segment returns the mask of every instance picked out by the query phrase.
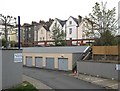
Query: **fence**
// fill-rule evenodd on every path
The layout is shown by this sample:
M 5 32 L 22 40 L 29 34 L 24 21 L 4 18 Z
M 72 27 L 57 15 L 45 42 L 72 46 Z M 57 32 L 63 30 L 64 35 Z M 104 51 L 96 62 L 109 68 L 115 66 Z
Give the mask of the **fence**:
M 37 41 L 31 42 L 27 41 L 21 42 L 21 45 L 25 47 L 29 47 L 38 46 L 43 45 L 41 46 L 46 46 L 53 45 L 55 41 L 53 40 L 47 40 L 45 41 Z M 64 40 L 66 44 L 66 46 L 78 45 L 82 45 L 89 44 L 89 45 L 94 42 L 94 39 L 74 39 L 70 40 Z
M 93 56 L 94 54 L 98 54 L 105 55 L 103 54 L 110 55 L 118 55 L 118 46 L 93 46 L 92 48 L 93 52 Z M 98 51 L 98 49 L 99 49 L 99 50 Z
M 119 58 L 119 54 L 120 48 L 119 46 L 93 46 L 92 49 L 93 59 L 96 60 L 117 60 L 118 62 Z

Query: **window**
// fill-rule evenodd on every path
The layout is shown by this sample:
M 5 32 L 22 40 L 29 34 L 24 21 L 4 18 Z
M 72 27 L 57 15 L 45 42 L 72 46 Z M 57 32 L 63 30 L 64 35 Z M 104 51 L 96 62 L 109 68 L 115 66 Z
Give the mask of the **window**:
M 31 34 L 29 34 L 29 39 L 31 36 Z
M 40 37 L 40 42 L 42 39 L 42 37 Z
M 0 32 L 0 37 L 2 34 L 2 32 Z
M 69 34 L 72 34 L 72 28 L 69 28 Z
M 69 21 L 70 26 L 72 23 L 72 21 Z
M 10 38 L 9 36 L 9 40 L 10 42 Z
M 55 22 L 55 28 L 57 26 L 57 22 Z
M 32 28 L 29 28 L 29 32 L 31 29 Z
M 41 30 L 41 34 L 43 34 L 43 30 Z

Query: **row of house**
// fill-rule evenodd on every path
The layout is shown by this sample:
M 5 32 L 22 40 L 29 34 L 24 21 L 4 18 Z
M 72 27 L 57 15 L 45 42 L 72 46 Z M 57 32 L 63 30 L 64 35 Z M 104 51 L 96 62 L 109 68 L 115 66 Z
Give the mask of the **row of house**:
M 82 18 L 79 14 L 78 18 L 76 18 L 72 16 L 71 16 L 66 20 L 62 20 L 57 18 L 53 19 L 48 19 L 50 20 L 46 22 L 44 21 L 40 21 L 39 23 L 35 22 L 30 23 L 32 24 L 24 23 L 21 27 L 21 37 L 20 35 L 21 43 L 27 44 L 32 43 L 33 43 L 37 42 L 37 46 L 38 45 L 42 43 L 38 43 L 37 41 L 52 41 L 53 39 L 52 30 L 53 32 L 53 27 L 55 26 L 60 28 L 60 30 L 63 30 L 66 34 L 66 40 L 75 39 L 73 40 L 78 39 L 86 39 L 90 38 L 88 39 L 95 37 L 91 35 L 89 36 L 87 35 L 86 30 L 89 30 L 87 26 L 86 28 L 86 24 L 90 26 L 88 27 L 92 27 L 92 25 L 88 18 Z M 14 31 L 10 31 L 11 34 L 9 34 L 9 41 L 15 41 L 17 42 L 18 41 L 17 37 L 18 38 L 16 29 L 12 30 Z
M 23 29 L 20 31 L 24 34 L 20 34 L 23 35 L 22 38 L 21 42 L 27 43 L 29 43 L 27 44 L 32 43 L 36 41 L 49 41 L 53 40 L 53 36 L 52 33 L 54 26 L 59 27 L 59 29 L 64 31 L 66 34 L 66 40 L 75 39 L 73 40 L 78 39 L 89 39 L 95 37 L 91 35 L 89 36 L 87 35 L 86 30 L 89 30 L 87 26 L 86 28 L 86 24 L 87 24 L 91 27 L 92 27 L 91 22 L 90 23 L 89 19 L 85 18 L 80 17 L 82 16 L 78 16 L 78 18 L 77 18 L 71 16 L 66 20 L 61 20 L 57 18 L 56 17 L 53 21 L 53 19 L 49 19 L 49 21 L 48 22 L 40 21 L 39 23 L 35 22 L 32 22 L 32 24 L 26 24 L 26 23 L 21 27 L 24 27 L 20 29 Z

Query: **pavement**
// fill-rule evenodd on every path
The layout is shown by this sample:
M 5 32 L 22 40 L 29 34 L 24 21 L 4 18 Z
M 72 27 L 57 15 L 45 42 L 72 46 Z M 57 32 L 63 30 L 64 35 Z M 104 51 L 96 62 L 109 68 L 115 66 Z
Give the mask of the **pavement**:
M 25 75 L 23 75 L 23 81 L 26 81 L 30 83 L 35 87 L 37 88 L 35 89 L 52 89 L 52 88 L 44 84 L 38 80 L 35 79 Z
M 118 82 L 117 80 L 113 79 L 107 79 L 99 77 L 91 76 L 92 75 L 80 74 L 75 74 L 77 75 L 73 74 L 69 74 L 69 76 L 75 77 L 77 79 L 83 80 L 91 83 L 94 84 L 98 85 L 107 89 L 118 89 L 118 87 L 120 91 L 119 84 L 120 86 L 120 81 Z

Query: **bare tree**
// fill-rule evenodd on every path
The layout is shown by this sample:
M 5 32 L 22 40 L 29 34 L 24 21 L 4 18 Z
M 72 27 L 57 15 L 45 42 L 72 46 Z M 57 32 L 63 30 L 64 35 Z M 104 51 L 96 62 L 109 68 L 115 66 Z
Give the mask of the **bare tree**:
M 115 36 L 117 29 L 118 31 L 118 27 L 117 25 L 118 19 L 116 19 L 116 11 L 115 7 L 111 9 L 108 9 L 106 8 L 107 2 L 103 3 L 102 1 L 100 5 L 98 2 L 96 2 L 94 8 L 93 6 L 92 10 L 93 8 L 92 13 L 90 13 L 88 18 L 91 23 L 91 26 L 93 27 L 89 27 L 89 31 L 87 31 L 88 34 L 92 34 L 99 39 L 97 43 L 99 44 L 97 45 L 114 45 L 116 40 L 115 41 Z
M 0 15 L 0 20 L 2 21 L 1 24 L 2 25 L 4 26 L 4 30 L 6 45 L 5 43 L 5 48 L 8 48 L 9 43 L 8 42 L 8 34 L 9 36 L 8 31 L 16 26 L 16 18 L 12 16 L 6 15 L 8 16 L 5 16 L 1 14 Z

